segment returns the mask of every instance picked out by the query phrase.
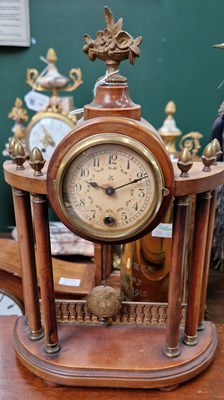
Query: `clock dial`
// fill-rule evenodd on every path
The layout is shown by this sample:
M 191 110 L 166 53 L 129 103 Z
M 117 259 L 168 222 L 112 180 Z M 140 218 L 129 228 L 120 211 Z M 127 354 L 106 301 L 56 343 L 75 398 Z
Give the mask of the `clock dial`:
M 23 314 L 22 309 L 22 307 L 19 302 L 14 296 L 7 292 L 0 290 L 0 315 L 17 315 L 19 316 Z
M 59 170 L 59 179 L 55 179 L 61 206 L 71 224 L 77 226 L 80 232 L 86 234 L 93 240 L 117 241 L 131 237 L 144 229 L 150 222 L 157 212 L 162 202 L 164 185 L 163 178 L 159 165 L 149 150 L 139 142 L 124 135 L 103 134 L 90 137 L 82 141 L 68 153 L 62 163 L 63 173 Z
M 31 124 L 28 128 L 28 132 L 27 144 L 30 151 L 35 147 L 38 147 L 42 152 L 45 159 L 49 160 L 54 150 L 57 145 L 68 133 L 74 126 L 74 122 L 70 121 L 66 118 L 61 115 L 52 113 L 42 113 L 42 117 L 38 118 L 34 118 Z

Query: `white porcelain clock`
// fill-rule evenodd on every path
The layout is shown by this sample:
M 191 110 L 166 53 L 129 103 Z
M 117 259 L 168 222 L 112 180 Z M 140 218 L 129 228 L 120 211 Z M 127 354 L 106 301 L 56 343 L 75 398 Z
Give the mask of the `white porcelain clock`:
M 14 296 L 10 293 L 7 291 L 0 289 L 0 315 L 15 315 L 19 316 L 23 314 L 23 307 L 15 296 Z
M 27 127 L 26 134 L 26 143 L 28 151 L 31 151 L 34 147 L 38 147 L 41 151 L 45 160 L 49 160 L 55 148 L 58 144 L 71 130 L 75 126 L 75 122 L 69 116 L 62 114 L 58 112 L 48 112 L 38 112 L 32 119 L 30 123 Z

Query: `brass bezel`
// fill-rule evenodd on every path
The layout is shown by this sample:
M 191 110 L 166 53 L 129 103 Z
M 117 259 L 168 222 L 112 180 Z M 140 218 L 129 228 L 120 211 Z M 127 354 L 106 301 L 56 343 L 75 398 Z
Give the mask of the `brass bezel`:
M 70 228 L 74 226 L 74 232 L 82 236 L 82 235 L 92 241 L 109 242 L 116 242 L 120 243 L 124 241 L 130 240 L 147 228 L 156 215 L 161 205 L 163 198 L 164 179 L 162 171 L 158 162 L 151 151 L 143 144 L 137 140 L 124 134 L 110 133 L 102 133 L 98 134 L 95 134 L 82 140 L 72 147 L 64 157 L 58 169 L 54 183 L 55 194 L 59 205 L 62 212 L 69 224 Z M 121 145 L 130 148 L 144 158 L 145 161 L 150 164 L 153 172 L 153 176 L 156 183 L 157 190 L 154 194 L 153 202 L 150 209 L 152 209 L 146 219 L 137 222 L 136 226 L 129 228 L 117 231 L 115 230 L 106 232 L 105 230 L 101 231 L 94 227 L 90 226 L 86 223 L 78 216 L 74 212 L 75 216 L 71 216 L 65 204 L 63 189 L 63 184 L 67 173 L 74 159 L 82 153 L 91 148 L 103 144 Z

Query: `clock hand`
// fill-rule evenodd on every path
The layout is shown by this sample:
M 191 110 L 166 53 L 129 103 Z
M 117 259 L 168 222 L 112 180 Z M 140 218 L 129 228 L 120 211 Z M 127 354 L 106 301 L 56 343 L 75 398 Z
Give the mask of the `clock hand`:
M 98 188 L 96 187 L 103 189 L 105 192 L 106 190 L 106 188 L 104 188 L 98 185 L 97 182 L 89 181 L 87 181 L 85 180 L 86 183 L 90 185 L 94 188 Z
M 147 173 L 146 175 L 142 176 L 144 177 L 138 178 L 137 178 L 127 183 L 114 188 L 114 191 L 118 189 L 122 188 L 131 184 L 137 183 L 137 182 L 142 180 L 148 177 Z
M 41 125 L 41 127 L 43 130 L 45 134 L 45 135 L 42 141 L 43 145 L 46 145 L 44 146 L 48 145 L 55 146 L 55 143 L 52 137 L 45 127 Z
M 137 183 L 137 182 L 142 180 L 146 178 L 148 176 L 146 175 L 142 176 L 144 177 L 138 178 L 137 178 L 129 182 L 119 186 L 115 188 L 114 188 L 111 186 L 109 186 L 105 188 L 98 185 L 97 182 L 88 181 L 84 181 L 89 184 L 93 187 L 96 188 L 98 187 L 102 189 L 106 192 L 106 194 L 110 196 L 118 189 L 122 188 L 131 184 Z
M 89 184 L 94 188 L 99 188 L 103 189 L 106 193 L 107 195 L 111 196 L 114 192 L 115 191 L 113 187 L 111 186 L 109 186 L 105 188 L 97 184 L 97 182 L 88 181 L 84 181 L 88 184 Z

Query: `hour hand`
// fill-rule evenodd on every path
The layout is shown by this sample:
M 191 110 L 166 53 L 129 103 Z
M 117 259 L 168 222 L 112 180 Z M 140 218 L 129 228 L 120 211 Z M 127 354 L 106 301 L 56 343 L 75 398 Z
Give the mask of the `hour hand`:
M 94 188 L 100 188 L 104 190 L 105 192 L 106 189 L 98 185 L 97 182 L 91 181 L 86 181 L 85 179 L 85 182 Z

